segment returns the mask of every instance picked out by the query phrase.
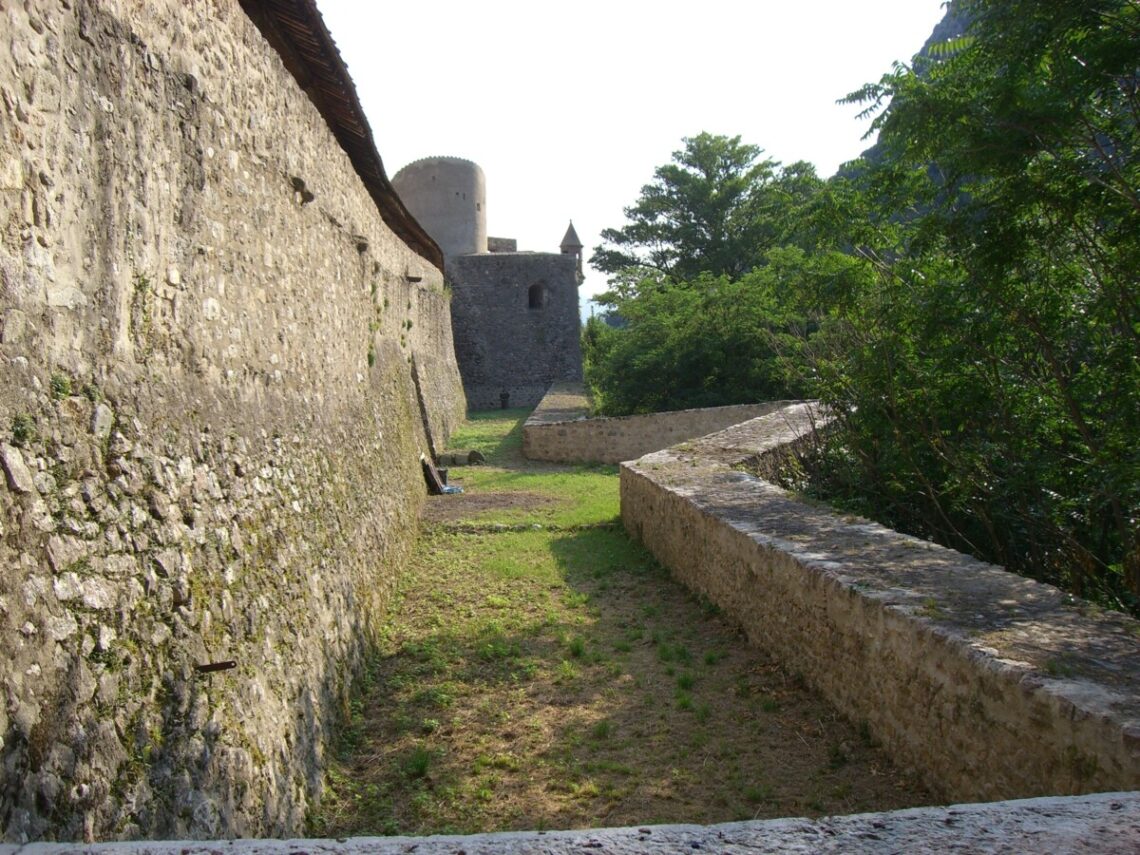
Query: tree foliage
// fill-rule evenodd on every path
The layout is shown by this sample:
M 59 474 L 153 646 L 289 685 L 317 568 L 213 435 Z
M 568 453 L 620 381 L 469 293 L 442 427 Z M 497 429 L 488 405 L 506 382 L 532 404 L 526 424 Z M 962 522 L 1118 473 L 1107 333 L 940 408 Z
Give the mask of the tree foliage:
M 609 231 L 596 259 L 612 277 L 611 303 L 627 322 L 626 329 L 587 327 L 588 371 L 603 404 L 615 412 L 705 405 L 805 393 L 821 397 L 839 415 L 839 425 L 814 460 L 813 487 L 863 513 L 1116 606 L 1137 610 L 1140 587 L 1140 84 L 1140 4 L 1126 0 L 957 0 L 954 10 L 970 21 L 967 31 L 848 96 L 876 118 L 877 155 L 823 184 L 812 174 L 758 160 L 761 151 L 734 138 L 694 137 L 628 211 L 630 225 Z
M 644 187 L 639 200 L 625 211 L 629 222 L 622 228 L 602 231 L 608 245 L 599 246 L 591 263 L 611 274 L 611 290 L 600 298 L 622 322 L 616 331 L 597 320 L 588 322 L 583 341 L 586 372 L 598 411 L 617 414 L 739 403 L 793 395 L 780 361 L 779 342 L 804 324 L 784 308 L 795 301 L 788 299 L 772 261 L 783 271 L 799 266 L 788 263 L 789 253 L 799 260 L 802 213 L 822 184 L 809 164 L 798 163 L 786 168 L 770 160 L 759 160 L 762 150 L 733 138 L 702 134 L 684 140 L 685 148 L 674 153 L 672 163 L 657 168 L 655 182 Z
M 657 289 L 644 289 L 636 299 L 622 300 L 618 305 L 625 326 L 616 330 L 594 317 L 588 321 L 583 337 L 587 379 L 594 392 L 596 410 L 617 414 L 654 412 L 792 397 L 800 390 L 790 389 L 781 358 L 781 340 L 797 336 L 803 321 L 783 308 L 779 271 L 787 266 L 798 270 L 799 250 L 780 250 L 778 262 L 733 279 L 725 275 L 700 274 L 694 281 Z
M 760 264 L 766 249 L 786 243 L 789 237 L 780 230 L 783 209 L 809 195 L 819 183 L 812 165 L 801 162 L 784 169 L 770 159 L 760 159 L 763 152 L 759 147 L 741 143 L 740 139 L 702 133 L 683 140 L 684 148 L 673 153 L 672 162 L 656 168 L 654 181 L 644 186 L 637 201 L 623 211 L 628 221 L 624 227 L 602 231 L 603 244 L 597 247 L 590 263 L 594 268 L 611 275 L 619 296 L 633 292 L 640 281 L 689 281 L 704 273 L 737 278 Z
M 1140 414 L 1140 231 L 1137 74 L 1138 6 L 1126 2 L 975 0 L 964 5 L 973 22 L 966 36 L 935 56 L 896 70 L 851 96 L 877 110 L 882 159 L 861 176 L 865 242 L 857 250 L 869 273 L 840 300 L 828 338 L 812 343 L 823 394 L 844 416 L 843 454 L 832 457 L 832 471 L 847 493 L 901 524 L 1013 567 L 1107 601 L 1131 603 L 1140 591 L 1140 460 L 1136 443 Z

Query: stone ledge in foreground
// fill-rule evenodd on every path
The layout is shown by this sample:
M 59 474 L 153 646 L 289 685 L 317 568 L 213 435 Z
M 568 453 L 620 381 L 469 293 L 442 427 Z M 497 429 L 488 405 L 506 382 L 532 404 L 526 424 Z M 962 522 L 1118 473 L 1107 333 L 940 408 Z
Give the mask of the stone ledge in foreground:
M 1053 797 L 991 803 L 922 808 L 816 819 L 792 818 L 711 825 L 672 825 L 552 832 L 519 832 L 458 836 L 270 840 L 128 842 L 85 845 L 40 843 L 0 849 L 0 853 L 15 855 L 299 855 L 391 855 L 414 852 L 418 855 L 491 855 L 495 853 L 622 853 L 626 855 L 651 855 L 655 853 L 708 852 L 720 855 L 763 855 L 767 853 L 869 853 L 950 851 L 977 853 L 1049 852 L 1130 855 L 1140 850 L 1140 793 L 1110 793 L 1072 797 Z

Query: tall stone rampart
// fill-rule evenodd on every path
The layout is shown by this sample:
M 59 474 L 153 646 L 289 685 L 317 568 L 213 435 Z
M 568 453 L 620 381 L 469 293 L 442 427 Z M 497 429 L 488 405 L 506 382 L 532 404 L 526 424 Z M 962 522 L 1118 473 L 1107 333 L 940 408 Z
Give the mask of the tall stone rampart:
M 319 795 L 326 740 L 409 547 L 423 490 L 417 455 L 445 439 L 465 410 L 441 271 L 397 239 L 314 105 L 236 2 L 52 2 L 0 3 L 0 602 L 0 826 L 5 840 L 284 835 L 301 832 L 307 808 Z

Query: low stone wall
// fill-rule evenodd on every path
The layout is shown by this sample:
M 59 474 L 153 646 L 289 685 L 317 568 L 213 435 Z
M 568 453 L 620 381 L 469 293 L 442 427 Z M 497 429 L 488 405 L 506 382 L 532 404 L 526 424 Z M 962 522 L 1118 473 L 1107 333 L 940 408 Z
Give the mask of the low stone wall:
M 523 450 L 527 459 L 563 463 L 586 462 L 619 463 L 772 412 L 785 406 L 787 402 L 770 402 L 618 417 L 589 418 L 589 401 L 580 384 L 566 383 L 552 386 L 524 425 Z
M 621 467 L 621 505 L 624 524 L 675 576 L 738 620 L 753 643 L 773 651 L 854 721 L 864 722 L 899 762 L 915 767 L 934 791 L 954 800 L 988 800 L 1140 788 L 1140 622 L 1116 613 L 1105 613 L 1054 588 L 864 520 L 807 504 L 739 468 L 811 430 L 814 418 L 806 405 L 797 405 L 690 443 L 648 455 Z

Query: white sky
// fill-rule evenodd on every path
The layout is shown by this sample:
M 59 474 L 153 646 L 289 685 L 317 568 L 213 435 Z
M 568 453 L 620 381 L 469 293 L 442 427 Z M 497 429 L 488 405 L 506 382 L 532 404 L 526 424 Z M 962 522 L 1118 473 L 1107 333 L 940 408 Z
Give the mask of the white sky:
M 868 125 L 855 119 L 857 107 L 836 105 L 837 99 L 888 71 L 894 60 L 910 61 L 942 16 L 942 0 L 656 0 L 565 0 L 556 4 L 531 0 L 408 0 L 378 3 L 361 0 L 318 0 L 318 4 L 353 78 L 389 177 L 410 161 L 437 154 L 477 161 L 486 174 L 489 235 L 518 239 L 519 250 L 555 251 L 571 218 L 590 257 L 603 229 L 624 224 L 623 208 L 633 203 L 657 166 L 669 161 L 684 137 L 704 132 L 740 137 L 783 164 L 808 159 L 825 178 L 871 143 L 860 140 Z M 583 297 L 605 290 L 605 276 L 588 270 Z

